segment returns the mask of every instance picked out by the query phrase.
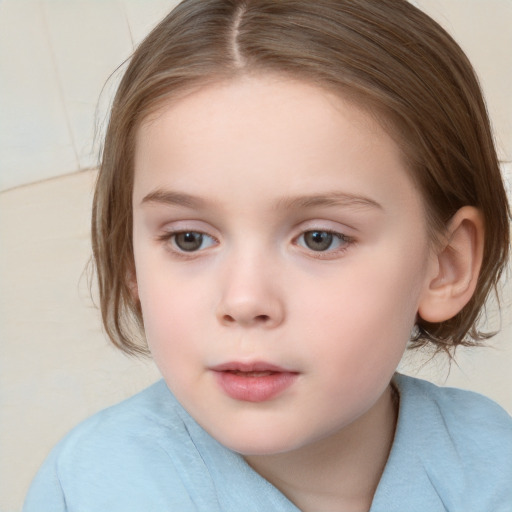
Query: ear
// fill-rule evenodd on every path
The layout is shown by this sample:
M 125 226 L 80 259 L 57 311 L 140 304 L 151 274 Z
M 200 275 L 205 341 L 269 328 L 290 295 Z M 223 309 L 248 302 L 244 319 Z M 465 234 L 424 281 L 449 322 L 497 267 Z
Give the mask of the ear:
M 443 244 L 436 251 L 433 257 L 432 271 L 429 276 L 427 286 L 419 304 L 418 313 L 423 320 L 432 323 L 437 323 L 445 321 L 455 316 L 470 300 L 475 290 L 483 258 L 484 238 L 484 228 L 482 216 L 479 210 L 474 207 L 466 206 L 457 211 L 448 225 Z

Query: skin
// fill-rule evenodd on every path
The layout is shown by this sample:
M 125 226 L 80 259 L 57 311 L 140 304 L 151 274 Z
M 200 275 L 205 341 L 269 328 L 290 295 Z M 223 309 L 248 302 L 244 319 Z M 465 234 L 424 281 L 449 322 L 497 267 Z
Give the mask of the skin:
M 208 86 L 163 106 L 157 114 L 142 124 L 137 134 L 133 199 L 134 229 L 135 291 L 141 303 L 148 345 L 164 378 L 180 402 L 206 431 L 227 447 L 242 454 L 250 464 L 304 510 L 368 510 L 392 444 L 397 412 L 391 396 L 390 382 L 406 346 L 418 312 L 431 293 L 432 281 L 440 272 L 439 262 L 430 248 L 422 200 L 406 170 L 400 149 L 374 118 L 350 102 L 311 85 L 274 76 L 253 76 Z M 259 403 L 235 400 L 220 388 L 211 367 L 228 361 L 265 361 L 297 373 L 292 385 L 276 397 Z M 304 234 L 315 230 L 339 233 L 328 250 L 312 250 Z M 201 233 L 204 239 L 198 250 L 182 251 L 183 232 Z

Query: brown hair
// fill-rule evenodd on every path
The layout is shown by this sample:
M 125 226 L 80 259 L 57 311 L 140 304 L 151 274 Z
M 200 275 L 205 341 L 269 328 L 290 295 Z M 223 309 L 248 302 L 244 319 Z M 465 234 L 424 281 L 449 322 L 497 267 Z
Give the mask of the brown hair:
M 293 76 L 356 98 L 362 105 L 377 108 L 398 138 L 412 175 L 423 197 L 432 234 L 440 233 L 457 210 L 466 205 L 477 206 L 484 215 L 485 231 L 484 259 L 475 295 L 459 314 L 444 323 L 430 324 L 419 319 L 417 336 L 412 340 L 415 347 L 431 342 L 444 351 L 461 344 L 474 344 L 489 336 L 478 331 L 477 321 L 489 292 L 495 288 L 508 257 L 509 245 L 509 209 L 486 110 L 477 79 L 467 57 L 449 35 L 432 19 L 404 0 L 185 0 L 174 9 L 147 37 L 134 53 L 116 94 L 107 131 L 93 205 L 92 237 L 103 321 L 107 334 L 115 345 L 129 353 L 146 353 L 140 305 L 132 297 L 129 278 L 133 274 L 132 227 L 132 208 L 133 162 L 135 133 L 142 120 L 171 98 L 212 81 L 224 80 L 245 73 L 272 72 Z

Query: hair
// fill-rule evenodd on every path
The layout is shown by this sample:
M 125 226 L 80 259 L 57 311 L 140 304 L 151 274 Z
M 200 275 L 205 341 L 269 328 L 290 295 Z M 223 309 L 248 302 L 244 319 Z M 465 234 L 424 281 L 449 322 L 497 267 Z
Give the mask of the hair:
M 433 238 L 444 230 L 448 222 L 458 209 L 466 205 L 476 206 L 483 213 L 485 233 L 484 256 L 476 290 L 471 300 L 455 317 L 440 323 L 428 323 L 419 318 L 411 346 L 418 347 L 433 343 L 436 349 L 450 353 L 457 345 L 476 345 L 493 334 L 479 332 L 478 321 L 489 293 L 495 289 L 508 258 L 509 246 L 509 208 L 485 104 L 472 66 L 456 42 L 431 18 L 404 0 L 184 0 L 142 42 L 132 57 L 115 96 L 105 139 L 93 204 L 92 229 L 93 256 L 98 280 L 101 312 L 106 333 L 116 346 L 131 354 L 147 353 L 140 305 L 132 293 L 134 270 L 132 234 L 132 199 L 135 135 L 140 124 L 165 103 L 199 87 L 253 73 L 275 73 L 306 81 L 354 99 L 361 106 L 378 112 L 402 149 L 410 173 L 423 198 L 430 232 Z

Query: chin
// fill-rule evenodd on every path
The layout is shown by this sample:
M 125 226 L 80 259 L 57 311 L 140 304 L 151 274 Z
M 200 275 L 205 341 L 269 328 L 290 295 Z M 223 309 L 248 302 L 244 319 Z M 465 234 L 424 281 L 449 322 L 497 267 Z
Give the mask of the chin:
M 301 443 L 293 443 L 291 439 L 285 438 L 277 432 L 269 432 L 263 429 L 256 430 L 252 429 L 243 432 L 239 429 L 235 432 L 228 432 L 224 431 L 219 435 L 215 432 L 209 431 L 206 429 L 210 435 L 227 448 L 243 456 L 260 455 L 272 455 L 285 452 L 290 451 L 298 447 Z M 279 430 L 275 425 L 273 430 Z

